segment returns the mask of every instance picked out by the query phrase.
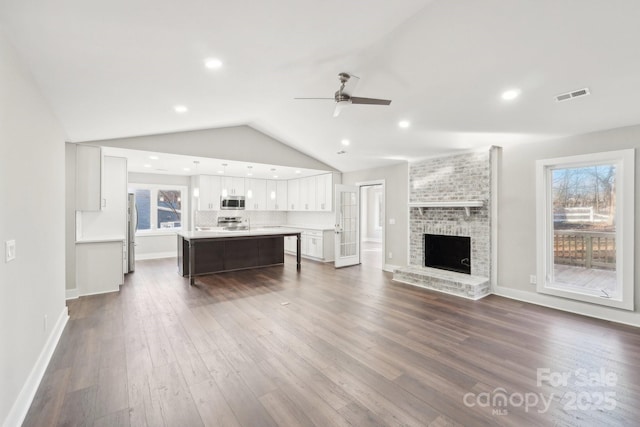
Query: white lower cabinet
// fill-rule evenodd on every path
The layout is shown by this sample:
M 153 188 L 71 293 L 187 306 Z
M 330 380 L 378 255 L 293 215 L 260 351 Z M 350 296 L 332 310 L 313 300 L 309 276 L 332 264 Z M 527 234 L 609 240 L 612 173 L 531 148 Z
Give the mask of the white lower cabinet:
M 119 291 L 119 286 L 124 283 L 123 259 L 124 253 L 124 243 L 121 239 L 112 241 L 94 241 L 80 242 L 76 243 L 76 286 L 80 296 Z
M 293 236 L 286 236 L 285 239 L 284 244 L 284 248 L 285 252 L 295 253 L 297 248 L 297 237 Z
M 319 230 L 301 229 L 301 257 L 318 260 L 325 262 L 332 262 L 334 259 L 334 234 L 333 230 Z M 285 252 L 295 254 L 297 248 L 296 237 L 290 236 L 285 238 L 284 246 Z

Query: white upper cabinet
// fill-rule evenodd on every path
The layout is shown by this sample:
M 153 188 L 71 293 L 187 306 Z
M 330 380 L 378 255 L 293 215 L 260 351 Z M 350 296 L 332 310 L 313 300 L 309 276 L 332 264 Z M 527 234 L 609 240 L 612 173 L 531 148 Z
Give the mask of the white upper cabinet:
M 246 210 L 279 211 L 308 211 L 331 212 L 333 208 L 333 185 L 340 182 L 335 180 L 338 175 L 329 173 L 315 176 L 288 180 L 276 180 L 208 175 L 199 175 L 192 178 L 192 185 L 198 189 L 199 196 L 194 201 L 194 208 L 198 210 L 220 210 L 220 197 L 244 195 Z
M 267 180 L 261 179 L 244 179 L 245 193 L 245 206 L 247 210 L 267 210 Z
M 330 173 L 303 178 L 288 180 L 288 196 L 287 210 L 292 211 L 314 211 L 331 212 L 333 209 L 333 187 L 335 183 L 340 183 L 339 175 Z
M 316 178 L 315 176 L 300 178 L 300 189 L 299 187 L 300 195 L 300 204 L 301 210 L 306 211 L 316 211 Z
M 280 211 L 287 211 L 288 191 L 288 186 L 287 181 L 277 181 L 276 192 L 276 203 L 275 210 Z
M 332 211 L 333 201 L 333 174 L 324 174 L 316 176 L 316 210 L 321 211 L 327 212 Z
M 245 194 L 245 179 L 238 177 L 221 177 L 221 196 L 225 197 L 228 196 L 240 196 Z
M 300 206 L 300 179 L 293 179 L 288 181 L 287 182 L 287 211 L 298 211 L 302 210 Z
M 277 187 L 278 181 L 272 180 L 266 180 L 266 210 L 273 211 L 277 210 L 277 195 L 278 191 Z
M 283 180 L 266 180 L 266 210 L 271 211 L 284 211 L 288 210 L 287 202 L 288 182 Z
M 103 190 L 103 181 L 102 177 L 103 173 L 103 161 L 102 150 L 100 147 L 81 145 L 76 145 L 76 210 L 81 211 L 99 211 L 103 208 L 105 201 L 102 194 Z
M 198 210 L 219 210 L 220 208 L 221 180 L 219 176 L 205 175 L 199 175 L 199 187 Z
M 76 240 L 111 237 L 124 238 L 127 232 L 127 159 L 119 157 L 104 156 L 103 165 L 103 172 L 104 176 L 102 193 L 103 207 L 98 211 L 83 211 L 77 217 L 77 231 Z
M 279 180 L 267 180 L 266 185 L 266 210 L 273 211 L 284 211 L 288 210 L 287 203 L 287 189 L 288 185 L 287 181 Z

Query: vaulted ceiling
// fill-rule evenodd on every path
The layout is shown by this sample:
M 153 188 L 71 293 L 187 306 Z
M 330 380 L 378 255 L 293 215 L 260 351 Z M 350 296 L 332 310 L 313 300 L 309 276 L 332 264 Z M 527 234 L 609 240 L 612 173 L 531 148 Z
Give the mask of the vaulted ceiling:
M 342 171 L 364 169 L 446 152 L 492 145 L 508 145 L 640 123 L 640 3 L 634 0 L 322 0 L 181 0 L 118 0 L 102 1 L 70 0 L 3 0 L 0 4 L 0 24 L 30 70 L 63 125 L 70 141 L 84 141 L 247 124 Z M 293 97 L 332 97 L 339 85 L 337 74 L 346 71 L 360 77 L 356 96 L 393 99 L 390 106 L 351 105 L 334 119 L 334 103 L 330 100 L 294 100 Z M 554 95 L 588 86 L 591 95 L 557 103 Z M 219 58 L 224 64 L 214 71 L 204 66 L 205 58 Z M 501 98 L 502 92 L 516 88 L 521 95 L 510 102 Z M 186 105 L 188 113 L 175 113 L 175 105 Z M 407 129 L 397 127 L 400 119 L 411 122 Z M 343 138 L 350 141 L 348 148 L 340 144 Z

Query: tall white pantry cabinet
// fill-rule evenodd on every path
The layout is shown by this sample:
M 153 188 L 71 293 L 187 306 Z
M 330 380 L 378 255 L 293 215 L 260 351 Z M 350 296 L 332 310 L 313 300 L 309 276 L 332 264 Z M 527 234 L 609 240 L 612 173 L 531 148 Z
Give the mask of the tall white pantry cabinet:
M 118 291 L 124 280 L 125 263 L 127 258 L 126 249 L 127 217 L 127 162 L 126 158 L 103 156 L 100 147 L 76 145 L 76 289 L 79 296 Z

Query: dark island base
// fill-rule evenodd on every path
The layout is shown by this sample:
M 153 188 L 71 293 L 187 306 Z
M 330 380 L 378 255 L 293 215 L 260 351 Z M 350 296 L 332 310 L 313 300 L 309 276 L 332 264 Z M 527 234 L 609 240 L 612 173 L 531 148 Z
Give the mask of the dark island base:
M 195 240 L 190 244 L 195 245 L 191 252 L 194 256 L 193 263 L 191 263 L 189 246 L 190 242 L 178 235 L 178 273 L 184 277 L 190 277 L 214 273 L 284 264 L 284 236 L 273 236 L 254 238 L 240 238 Z

